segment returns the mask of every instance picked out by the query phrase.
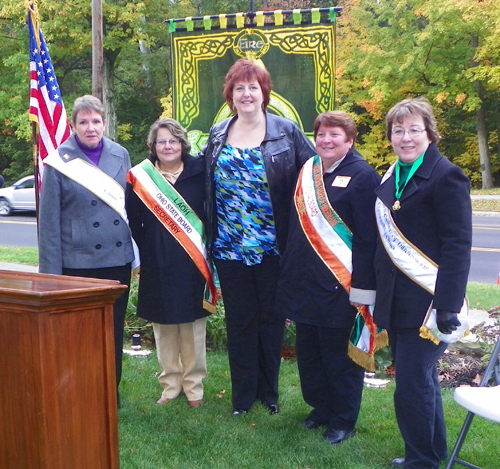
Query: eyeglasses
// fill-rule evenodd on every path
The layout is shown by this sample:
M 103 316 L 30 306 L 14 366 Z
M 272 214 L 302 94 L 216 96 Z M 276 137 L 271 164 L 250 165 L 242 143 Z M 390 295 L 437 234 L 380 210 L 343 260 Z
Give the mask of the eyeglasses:
M 157 145 L 162 147 L 167 145 L 168 143 L 171 147 L 180 143 L 180 141 L 179 139 L 171 138 L 173 139 L 165 140 L 159 140 L 155 142 L 156 144 Z
M 408 133 L 410 137 L 416 137 L 420 135 L 421 133 L 426 131 L 426 129 L 412 128 L 408 129 L 410 130 L 398 129 L 392 131 L 392 135 L 397 138 L 403 138 L 406 132 Z

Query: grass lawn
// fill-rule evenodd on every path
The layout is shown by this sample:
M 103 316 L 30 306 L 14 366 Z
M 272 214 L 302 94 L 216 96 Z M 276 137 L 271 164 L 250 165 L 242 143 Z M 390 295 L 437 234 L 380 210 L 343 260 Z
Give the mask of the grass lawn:
M 280 413 L 272 416 L 259 404 L 255 405 L 247 415 L 238 417 L 231 416 L 231 393 L 227 354 L 221 351 L 207 353 L 208 375 L 205 381 L 205 396 L 203 405 L 197 409 L 189 409 L 184 395 L 169 404 L 156 406 L 155 401 L 160 397 L 161 389 L 157 381 L 159 370 L 155 354 L 145 358 L 124 356 L 124 371 L 120 388 L 122 407 L 119 412 L 120 468 L 125 469 L 192 469 L 196 468 L 219 469 L 361 469 L 388 468 L 391 460 L 404 454 L 404 445 L 399 433 L 394 414 L 392 399 L 394 385 L 393 381 L 385 388 L 365 388 L 356 437 L 338 446 L 329 446 L 322 438 L 323 429 L 307 430 L 296 425 L 309 413 L 309 407 L 302 401 L 296 363 L 288 361 L 282 364 L 280 378 Z M 485 468 L 498 468 L 500 452 L 497 444 L 500 438 L 500 426 L 479 418 L 475 418 L 461 454 L 462 458 Z M 448 431 L 448 443 L 450 453 L 467 412 L 453 401 L 453 390 L 442 390 Z
M 4 246 L 0 246 L 0 261 L 5 262 L 17 263 L 34 265 L 38 265 L 38 248 L 20 247 Z
M 467 294 L 470 304 L 470 308 L 475 309 L 487 310 L 500 305 L 500 285 L 472 282 L 467 283 Z
M 472 200 L 472 209 L 473 211 L 482 212 L 500 212 L 500 200 Z

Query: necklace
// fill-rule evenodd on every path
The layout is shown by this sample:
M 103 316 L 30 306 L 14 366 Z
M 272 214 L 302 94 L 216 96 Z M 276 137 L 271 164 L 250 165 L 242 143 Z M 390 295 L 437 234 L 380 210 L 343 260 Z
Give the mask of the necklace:
M 398 161 L 395 168 L 395 188 L 396 186 L 395 195 L 396 199 L 392 207 L 393 211 L 397 211 L 401 209 L 401 204 L 400 200 L 404 189 L 411 178 L 417 170 L 422 163 L 425 152 L 416 160 L 412 163 L 405 181 L 401 184 L 401 167 L 404 165 L 404 167 L 408 168 L 408 164 L 405 165 L 399 160 Z

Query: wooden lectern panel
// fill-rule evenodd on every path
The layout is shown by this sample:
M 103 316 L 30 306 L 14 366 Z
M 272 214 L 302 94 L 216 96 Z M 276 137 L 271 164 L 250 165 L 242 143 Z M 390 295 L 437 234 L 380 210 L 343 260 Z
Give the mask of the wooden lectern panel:
M 61 276 L 0 271 L 0 343 L 4 347 L 0 359 L 0 461 L 10 469 L 64 469 L 71 468 L 114 469 L 119 467 L 118 446 L 117 411 L 113 324 L 113 302 L 127 288 L 114 281 Z

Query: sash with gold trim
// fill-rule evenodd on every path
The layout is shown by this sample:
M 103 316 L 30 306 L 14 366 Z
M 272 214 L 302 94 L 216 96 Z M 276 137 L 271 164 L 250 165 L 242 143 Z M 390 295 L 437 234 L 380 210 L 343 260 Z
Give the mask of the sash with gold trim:
M 58 150 L 54 150 L 44 159 L 44 163 L 52 167 L 67 177 L 91 192 L 116 212 L 125 221 L 128 227 L 128 219 L 125 207 L 125 192 L 122 186 L 111 177 L 94 165 L 87 162 L 79 158 L 70 159 L 69 155 L 60 156 Z M 140 265 L 139 251 L 135 242 L 132 237 L 132 242 L 135 259 L 132 263 L 132 270 L 136 268 Z
M 324 185 L 321 158 L 317 155 L 308 160 L 304 165 L 300 173 L 295 192 L 294 201 L 301 226 L 309 242 L 320 258 L 349 295 L 352 281 L 352 233 L 332 207 L 329 201 Z M 378 329 L 372 318 L 373 308 L 364 305 L 359 307 L 349 345 L 348 354 L 352 360 L 369 371 L 375 371 L 374 353 L 379 349 L 387 345 L 387 333 Z
M 390 210 L 378 197 L 375 208 L 377 224 L 381 240 L 387 253 L 396 267 L 422 288 L 434 295 L 438 271 L 438 265 L 407 239 L 394 222 Z M 441 341 L 448 343 L 456 342 L 468 333 L 468 316 L 469 304 L 466 296 L 461 309 L 458 315 L 461 325 L 458 329 L 450 334 L 443 334 L 438 330 L 436 322 L 436 310 L 432 308 L 433 303 L 431 302 L 420 330 L 420 336 L 437 344 Z M 392 165 L 382 179 L 381 185 L 392 175 L 395 165 Z
M 149 160 L 145 160 L 130 170 L 127 176 L 127 181 L 132 184 L 134 191 L 146 206 L 156 217 L 166 230 L 176 239 L 193 261 L 206 281 L 206 285 L 203 306 L 208 311 L 214 314 L 217 299 L 216 290 L 206 248 L 204 228 L 202 222 L 188 204 L 169 182 L 168 183 Z

